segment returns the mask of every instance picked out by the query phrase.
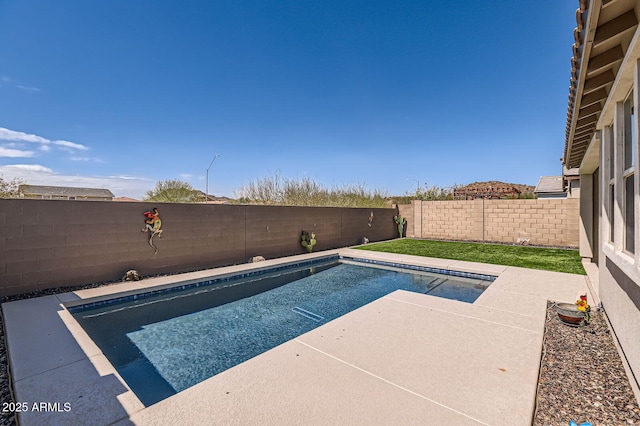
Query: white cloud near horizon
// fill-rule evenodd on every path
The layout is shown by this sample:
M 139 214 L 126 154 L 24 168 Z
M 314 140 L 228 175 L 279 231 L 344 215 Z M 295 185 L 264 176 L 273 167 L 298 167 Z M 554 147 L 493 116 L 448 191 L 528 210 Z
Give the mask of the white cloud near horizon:
M 49 173 L 53 173 L 53 170 L 44 166 L 39 165 L 23 164 L 16 164 L 10 165 L 0 166 L 0 174 L 3 169 L 12 172 L 32 172 Z
M 0 166 L 0 174 L 4 179 L 11 180 L 15 178 L 23 180 L 28 184 L 38 185 L 61 186 L 93 188 L 105 188 L 111 190 L 116 197 L 127 196 L 132 198 L 141 199 L 147 191 L 153 188 L 154 183 L 151 179 L 140 177 L 122 175 L 106 176 L 78 176 L 58 174 L 53 170 L 47 167 L 40 165 L 18 164 Z
M 0 147 L 0 157 L 9 157 L 13 158 L 26 157 L 30 157 L 34 156 L 34 152 L 32 151 L 27 151 L 16 149 L 15 149 Z

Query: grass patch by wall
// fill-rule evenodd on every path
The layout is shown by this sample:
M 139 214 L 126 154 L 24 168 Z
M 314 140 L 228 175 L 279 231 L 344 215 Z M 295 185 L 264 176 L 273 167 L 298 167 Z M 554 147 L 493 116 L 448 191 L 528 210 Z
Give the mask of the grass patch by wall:
M 357 249 L 439 258 L 494 264 L 560 272 L 563 272 L 586 275 L 578 250 L 489 244 L 427 240 L 417 240 L 405 238 L 381 243 L 377 243 L 359 247 Z

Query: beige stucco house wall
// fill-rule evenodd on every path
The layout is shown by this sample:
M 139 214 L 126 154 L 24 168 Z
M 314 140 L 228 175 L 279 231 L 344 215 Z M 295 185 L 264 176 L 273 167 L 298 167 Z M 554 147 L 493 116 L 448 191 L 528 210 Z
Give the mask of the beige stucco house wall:
M 640 370 L 640 157 L 638 112 L 640 108 L 640 32 L 638 24 L 640 13 L 640 2 L 633 0 L 582 0 L 576 13 L 577 25 L 575 29 L 567 121 L 565 148 L 563 163 L 569 169 L 578 167 L 580 176 L 580 252 L 598 271 L 594 286 L 621 347 L 621 353 L 630 368 L 630 379 L 637 395 Z

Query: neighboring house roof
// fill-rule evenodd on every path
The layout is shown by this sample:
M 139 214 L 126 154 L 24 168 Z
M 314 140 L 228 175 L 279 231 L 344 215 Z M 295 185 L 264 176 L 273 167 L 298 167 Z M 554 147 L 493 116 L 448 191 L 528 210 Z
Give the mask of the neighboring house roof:
M 94 188 L 65 187 L 49 186 L 24 185 L 19 185 L 19 193 L 27 195 L 45 196 L 54 195 L 100 198 L 113 198 L 114 194 L 108 189 Z
M 562 177 L 565 182 L 564 181 L 565 187 L 567 183 L 569 183 L 580 180 L 580 175 L 579 168 L 577 168 L 567 169 L 566 166 L 563 166 L 563 173 Z
M 560 194 L 564 193 L 563 184 L 563 180 L 562 176 L 541 176 L 534 190 L 534 193 L 539 194 L 553 194 L 555 193 Z
M 600 120 L 606 102 L 622 69 L 622 64 L 638 26 L 638 19 L 634 10 L 637 6 L 637 1 L 609 0 L 580 0 L 576 15 L 577 26 L 574 30 L 573 56 L 571 60 L 571 72 L 566 129 L 566 136 L 563 163 L 569 168 L 575 168 L 580 166 L 595 133 L 597 124 Z
M 566 167 L 563 167 L 563 174 L 564 178 L 576 177 L 579 178 L 580 176 L 579 168 L 576 167 L 576 168 L 567 169 Z

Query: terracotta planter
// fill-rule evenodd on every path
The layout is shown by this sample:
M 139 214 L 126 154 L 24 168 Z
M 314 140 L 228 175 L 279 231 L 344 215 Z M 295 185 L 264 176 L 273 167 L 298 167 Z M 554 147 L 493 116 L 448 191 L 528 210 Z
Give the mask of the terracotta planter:
M 559 318 L 564 322 L 568 324 L 575 325 L 581 325 L 583 322 L 586 316 L 584 312 L 578 310 L 575 304 L 571 303 L 558 303 L 554 306 Z

